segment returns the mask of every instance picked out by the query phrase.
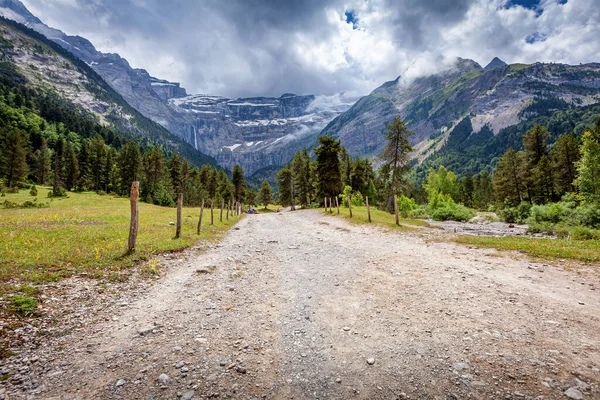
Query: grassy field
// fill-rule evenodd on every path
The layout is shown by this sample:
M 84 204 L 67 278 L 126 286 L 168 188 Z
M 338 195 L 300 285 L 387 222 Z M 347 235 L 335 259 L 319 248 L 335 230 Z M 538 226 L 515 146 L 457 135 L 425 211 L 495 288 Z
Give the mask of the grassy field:
M 417 227 L 428 227 L 430 226 L 426 221 L 418 219 L 408 219 L 400 218 L 400 226 L 395 225 L 395 216 L 384 211 L 376 209 L 375 207 L 370 207 L 371 211 L 371 223 L 397 229 L 414 229 Z M 361 224 L 369 224 L 368 215 L 366 206 L 352 206 L 352 218 L 350 218 L 349 208 L 340 206 L 340 216 L 344 217 L 354 223 Z M 332 213 L 335 217 L 337 214 L 337 210 L 334 206 Z M 327 211 L 329 215 L 329 208 Z
M 551 239 L 520 237 L 489 237 L 465 235 L 457 237 L 454 241 L 461 244 L 467 244 L 485 248 L 494 248 L 500 250 L 510 250 L 519 251 L 533 257 L 545 259 L 559 258 L 560 259 L 571 259 L 586 262 L 596 262 L 600 261 L 600 241 L 588 240 L 571 240 Z
M 16 283 L 37 283 L 55 281 L 75 273 L 86 273 L 93 277 L 119 279 L 123 273 L 137 261 L 149 259 L 152 254 L 183 249 L 201 240 L 215 239 L 235 224 L 239 218 L 230 216 L 229 221 L 219 222 L 219 211 L 215 210 L 214 225 L 210 226 L 210 210 L 205 209 L 201 235 L 196 234 L 199 208 L 183 208 L 182 238 L 174 239 L 175 226 L 169 224 L 176 221 L 176 209 L 139 203 L 139 230 L 136 253 L 130 255 L 126 254 L 130 214 L 129 199 L 98 195 L 94 193 L 68 193 L 68 198 L 50 199 L 46 196 L 50 189 L 38 187 L 37 203 L 50 203 L 49 208 L 17 209 L 0 208 L 0 294 Z M 6 200 L 17 203 L 35 199 L 26 189 L 16 194 L 8 194 L 0 199 L 0 204 Z

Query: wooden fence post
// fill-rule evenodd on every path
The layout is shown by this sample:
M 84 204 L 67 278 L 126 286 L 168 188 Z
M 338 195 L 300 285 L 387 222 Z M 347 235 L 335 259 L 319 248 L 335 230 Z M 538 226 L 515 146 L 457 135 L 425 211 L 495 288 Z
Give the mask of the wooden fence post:
M 138 209 L 139 187 L 139 182 L 135 180 L 132 184 L 130 192 L 131 219 L 130 222 L 130 229 L 128 241 L 128 251 L 131 252 L 135 251 L 137 235 L 138 231 Z
M 226 220 L 229 220 L 229 215 L 231 200 L 229 199 L 228 201 L 226 213 Z
M 338 216 L 340 214 L 340 210 L 338 196 L 336 196 L 335 198 L 336 200 L 336 204 L 337 212 Z
M 352 218 L 352 212 L 351 203 L 350 199 L 351 200 L 350 196 L 347 197 L 349 212 L 350 218 Z
M 394 193 L 394 207 L 395 217 L 396 225 L 400 226 L 399 221 L 399 217 L 398 208 L 397 197 Z
M 366 200 L 366 204 L 368 216 L 368 221 L 371 222 L 372 222 L 371 220 L 371 216 L 369 202 L 368 196 L 365 197 Z
M 182 214 L 182 210 L 183 194 L 179 192 L 177 199 L 177 216 L 176 229 L 176 233 L 175 238 L 179 238 L 181 234 Z
M 220 222 L 224 221 L 223 220 L 223 215 L 224 203 L 224 199 L 222 199 L 222 202 L 220 212 Z
M 214 200 L 211 199 L 211 221 L 210 225 L 213 225 L 214 223 Z
M 197 234 L 200 234 L 201 228 L 202 219 L 203 215 L 204 205 L 204 199 L 203 197 L 201 204 L 201 208 L 200 212 L 198 225 L 197 228 Z

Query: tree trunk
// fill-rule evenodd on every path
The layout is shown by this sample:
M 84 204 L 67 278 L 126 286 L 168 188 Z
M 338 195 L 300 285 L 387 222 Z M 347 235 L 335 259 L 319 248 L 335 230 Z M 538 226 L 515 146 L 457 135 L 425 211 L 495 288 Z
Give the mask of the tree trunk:
M 183 194 L 179 192 L 177 199 L 177 216 L 176 229 L 176 233 L 175 238 L 180 238 L 181 233 L 182 215 L 182 210 Z
M 336 198 L 336 203 L 337 213 L 339 216 L 340 212 L 339 201 L 337 195 Z
M 324 207 L 326 213 L 327 211 L 327 197 L 325 197 L 324 200 Z
M 213 225 L 214 223 L 214 200 L 211 200 L 211 221 L 210 225 Z
M 224 203 L 224 199 L 222 199 L 222 202 L 220 212 L 220 222 L 224 221 L 223 220 L 223 215 Z
M 394 195 L 393 198 L 394 205 L 394 209 L 396 225 L 400 226 L 399 222 L 398 205 L 397 200 L 397 196 Z
M 131 252 L 135 251 L 137 235 L 138 231 L 138 209 L 139 187 L 139 182 L 135 180 L 132 184 L 130 192 L 130 202 L 131 212 L 130 229 L 128 241 L 128 251 Z
M 371 222 L 372 222 L 371 220 L 371 216 L 369 203 L 368 196 L 365 197 L 366 200 L 366 204 L 368 216 L 368 221 Z
M 351 201 L 351 197 L 349 196 L 347 197 L 349 212 L 350 217 L 351 219 L 353 215 L 352 214 Z
M 201 206 L 201 208 L 199 217 L 199 221 L 197 227 L 197 234 L 200 234 L 201 228 L 202 219 L 203 215 L 204 205 L 204 199 L 202 199 Z
M 228 200 L 227 208 L 226 213 L 226 219 L 228 222 L 229 218 L 229 214 L 231 206 L 231 200 Z

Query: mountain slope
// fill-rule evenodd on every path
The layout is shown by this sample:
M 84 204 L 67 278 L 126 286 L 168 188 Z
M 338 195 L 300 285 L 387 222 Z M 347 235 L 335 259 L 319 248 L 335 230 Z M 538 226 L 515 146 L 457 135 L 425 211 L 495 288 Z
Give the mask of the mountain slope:
M 437 74 L 420 78 L 407 85 L 399 78 L 383 85 L 359 101 L 346 112 L 341 114 L 324 129 L 323 134 L 339 137 L 351 153 L 358 156 L 377 156 L 385 144 L 386 124 L 396 116 L 400 116 L 407 121 L 409 128 L 417 134 L 410 138 L 416 149 L 414 156 L 420 162 L 439 151 L 447 144 L 458 143 L 469 139 L 482 145 L 492 143 L 501 147 L 503 132 L 525 127 L 527 122 L 541 116 L 550 116 L 557 111 L 575 109 L 600 103 L 600 64 L 595 63 L 575 66 L 537 63 L 530 65 L 521 64 L 505 65 L 498 59 L 487 71 L 471 60 L 458 59 L 453 68 Z M 564 126 L 570 126 L 571 122 L 564 120 Z M 491 140 L 500 134 L 500 139 Z
M 134 109 L 93 70 L 85 63 L 63 48 L 39 33 L 17 22 L 0 17 L 0 31 L 4 61 L 13 65 L 19 76 L 23 78 L 28 86 L 66 100 L 81 108 L 104 124 L 112 126 L 122 137 L 135 140 L 145 146 L 160 142 L 167 150 L 178 152 L 197 165 L 208 164 L 216 164 L 215 160 L 195 150 L 188 144 L 170 133 L 161 126 L 146 118 Z
M 296 151 L 311 146 L 327 123 L 351 106 L 355 100 L 337 96 L 332 103 L 310 96 L 283 95 L 279 98 L 228 99 L 212 95 L 187 95 L 186 90 L 176 83 L 152 77 L 145 70 L 132 68 L 126 60 L 117 54 L 108 54 L 97 51 L 91 42 L 79 36 L 70 36 L 57 29 L 50 28 L 28 11 L 19 0 L 0 0 L 0 15 L 19 21 L 37 31 L 75 55 L 92 68 L 133 107 L 146 117 L 158 123 L 180 138 L 189 143 L 198 150 L 216 158 L 221 166 L 232 169 L 235 164 L 240 164 L 248 174 L 269 166 L 281 166 L 291 159 Z

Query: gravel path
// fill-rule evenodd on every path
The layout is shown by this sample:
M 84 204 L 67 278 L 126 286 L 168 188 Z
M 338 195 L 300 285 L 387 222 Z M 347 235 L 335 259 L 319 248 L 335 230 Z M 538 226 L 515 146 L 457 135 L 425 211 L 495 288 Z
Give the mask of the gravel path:
M 26 363 L 37 383 L 22 391 L 8 384 L 0 392 L 0 397 L 47 399 L 190 399 L 202 398 L 359 399 L 530 399 L 600 398 L 600 286 L 598 265 L 578 271 L 529 262 L 524 257 L 425 240 L 437 234 L 434 229 L 415 233 L 393 233 L 376 227 L 357 225 L 312 210 L 248 216 L 217 246 L 197 257 L 175 263 L 159 281 L 128 301 L 110 308 L 112 317 L 69 334 L 67 343 L 47 363 Z

